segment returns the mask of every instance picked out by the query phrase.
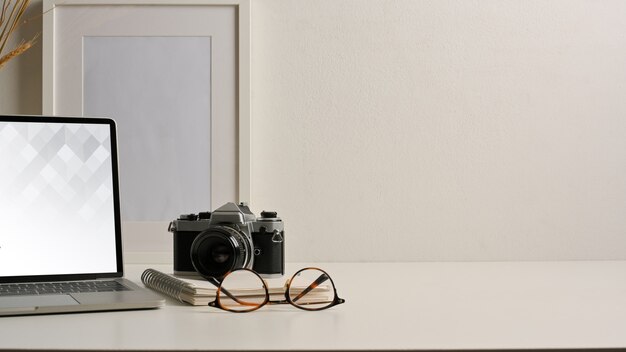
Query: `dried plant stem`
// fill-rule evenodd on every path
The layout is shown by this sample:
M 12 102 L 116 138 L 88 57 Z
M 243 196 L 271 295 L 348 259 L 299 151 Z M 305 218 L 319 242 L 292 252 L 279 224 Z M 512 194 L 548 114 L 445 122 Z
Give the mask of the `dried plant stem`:
M 23 42 L 16 48 L 7 54 L 1 57 L 0 58 L 0 69 L 10 60 L 15 57 L 21 54 L 32 47 L 35 43 L 35 39 L 33 39 L 27 42 Z
M 0 68 L 11 59 L 21 54 L 33 46 L 37 37 L 34 38 L 27 42 L 22 41 L 17 47 L 6 54 L 2 55 L 8 43 L 9 39 L 22 22 L 21 20 L 30 3 L 30 0 L 2 0 L 2 6 L 0 10 Z

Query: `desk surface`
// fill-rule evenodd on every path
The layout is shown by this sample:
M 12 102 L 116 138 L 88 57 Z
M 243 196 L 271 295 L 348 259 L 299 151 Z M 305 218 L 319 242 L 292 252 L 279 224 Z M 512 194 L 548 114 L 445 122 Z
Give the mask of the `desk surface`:
M 256 312 L 237 314 L 206 307 L 192 307 L 169 299 L 166 307 L 154 310 L 14 317 L 0 318 L 0 349 L 117 349 L 134 350 L 360 350 L 580 348 L 626 348 L 626 262 L 614 262 L 386 263 L 343 263 L 315 264 L 328 271 L 335 281 L 340 297 L 347 299 L 345 304 L 320 312 L 305 312 L 289 306 L 267 306 Z M 126 277 L 139 282 L 139 275 L 147 266 L 170 272 L 170 266 L 128 265 Z M 290 273 L 304 265 L 289 263 L 287 268 Z

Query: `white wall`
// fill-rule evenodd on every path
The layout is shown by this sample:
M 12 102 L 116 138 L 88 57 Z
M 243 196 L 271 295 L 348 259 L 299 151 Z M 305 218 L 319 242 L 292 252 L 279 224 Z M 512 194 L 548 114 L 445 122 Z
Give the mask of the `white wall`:
M 334 1 L 254 1 L 252 45 L 253 99 L 253 206 L 276 208 L 286 220 L 290 259 L 351 260 L 375 260 L 626 259 L 626 17 L 626 1 L 413 1 Z
M 274 209 L 286 220 L 288 261 L 471 260 L 626 259 L 626 98 L 626 1 L 516 1 L 312 0 L 253 0 L 252 18 L 253 210 Z M 31 52 L 31 62 L 20 61 L 0 72 L 0 91 L 17 90 L 0 101 L 0 112 L 23 112 L 41 105 L 38 88 L 20 90 L 22 79 L 40 82 L 41 71 Z

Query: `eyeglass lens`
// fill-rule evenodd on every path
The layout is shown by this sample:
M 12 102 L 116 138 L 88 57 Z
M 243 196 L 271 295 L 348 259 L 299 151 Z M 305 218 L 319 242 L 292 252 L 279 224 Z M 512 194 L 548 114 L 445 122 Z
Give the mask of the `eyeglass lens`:
M 252 271 L 246 270 L 238 270 L 232 272 L 226 276 L 223 280 L 217 297 L 221 306 L 225 309 L 238 312 L 245 312 L 255 310 L 265 303 L 266 299 L 266 287 L 264 281 Z
M 237 312 L 247 312 L 257 309 L 269 300 L 266 294 L 267 287 L 262 279 L 255 272 L 248 270 L 238 270 L 230 273 L 222 281 L 217 297 L 220 304 L 224 309 Z M 326 273 L 316 268 L 307 268 L 299 271 L 292 278 L 286 293 L 291 303 L 300 308 L 308 310 L 318 310 L 326 308 L 332 305 L 335 297 L 335 290 L 332 281 Z
M 327 274 L 321 270 L 314 268 L 307 268 L 296 273 L 290 281 L 289 289 L 287 293 L 292 303 L 301 308 L 309 310 L 317 310 L 326 308 L 333 304 L 335 293 L 334 285 Z

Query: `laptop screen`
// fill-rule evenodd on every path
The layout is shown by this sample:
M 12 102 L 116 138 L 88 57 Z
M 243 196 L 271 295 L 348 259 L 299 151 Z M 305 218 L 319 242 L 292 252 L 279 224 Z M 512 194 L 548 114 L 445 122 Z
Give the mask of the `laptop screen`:
M 117 158 L 114 121 L 106 119 L 56 118 L 16 116 L 12 117 L 0 116 L 0 216 L 2 223 L 0 230 L 0 278 L 63 275 L 109 273 L 121 272 L 121 255 L 117 169 Z

